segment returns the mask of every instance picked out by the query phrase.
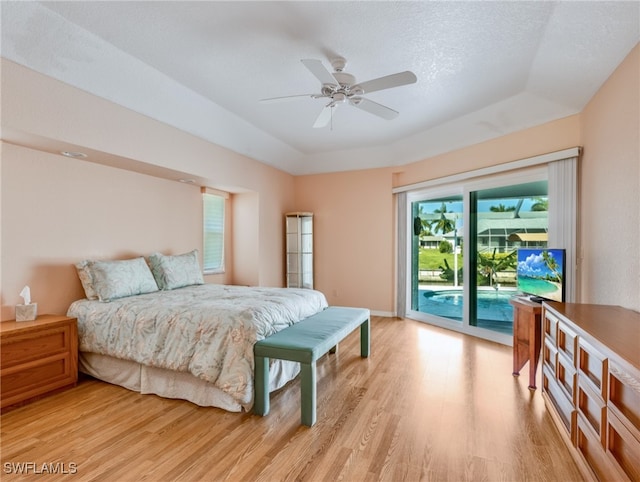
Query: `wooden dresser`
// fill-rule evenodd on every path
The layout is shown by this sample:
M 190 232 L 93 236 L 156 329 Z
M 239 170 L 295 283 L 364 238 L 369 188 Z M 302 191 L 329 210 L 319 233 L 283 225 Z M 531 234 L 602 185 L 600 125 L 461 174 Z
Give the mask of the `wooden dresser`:
M 0 408 L 5 408 L 77 383 L 78 375 L 78 344 L 76 319 L 55 315 L 43 315 L 32 321 L 0 321 L 0 381 L 1 401 Z
M 543 305 L 542 324 L 543 337 L 542 350 L 542 372 L 543 398 L 554 420 L 587 480 L 618 481 L 640 481 L 640 313 L 615 306 L 561 303 L 550 302 Z

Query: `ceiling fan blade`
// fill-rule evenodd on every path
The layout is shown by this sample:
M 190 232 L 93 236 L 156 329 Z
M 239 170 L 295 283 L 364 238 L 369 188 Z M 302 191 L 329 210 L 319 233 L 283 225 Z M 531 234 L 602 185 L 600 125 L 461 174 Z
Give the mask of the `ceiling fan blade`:
M 368 93 L 385 89 L 411 84 L 416 82 L 417 78 L 413 72 L 409 71 L 405 71 L 399 73 L 393 74 L 364 82 L 356 85 L 354 88 L 358 87 L 363 90 L 364 93 Z
M 318 98 L 323 97 L 322 94 L 300 94 L 298 95 L 294 95 L 277 97 L 262 99 L 259 100 L 260 103 L 273 103 L 285 101 L 296 100 L 303 97 Z
M 320 60 L 308 59 L 300 60 L 314 76 L 323 84 L 332 84 L 334 85 L 338 83 L 331 73 L 326 69 Z
M 333 113 L 332 109 L 336 108 L 336 104 L 330 103 L 324 107 L 317 118 L 313 126 L 315 128 L 321 128 L 326 126 L 330 122 Z
M 399 112 L 380 104 L 365 98 L 358 97 L 350 98 L 350 103 L 356 107 L 367 112 L 375 115 L 387 120 L 391 120 L 395 118 L 399 115 Z

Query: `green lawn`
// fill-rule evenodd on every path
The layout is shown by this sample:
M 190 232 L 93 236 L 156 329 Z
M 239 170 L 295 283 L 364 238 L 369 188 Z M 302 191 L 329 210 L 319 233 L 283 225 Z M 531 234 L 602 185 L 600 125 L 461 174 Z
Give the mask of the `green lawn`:
M 453 253 L 441 253 L 436 249 L 426 249 L 420 248 L 419 255 L 419 270 L 438 270 L 441 266 L 445 266 L 444 261 L 445 259 L 453 270 L 454 262 L 454 257 Z M 462 266 L 463 257 L 461 253 L 458 256 L 458 267 Z

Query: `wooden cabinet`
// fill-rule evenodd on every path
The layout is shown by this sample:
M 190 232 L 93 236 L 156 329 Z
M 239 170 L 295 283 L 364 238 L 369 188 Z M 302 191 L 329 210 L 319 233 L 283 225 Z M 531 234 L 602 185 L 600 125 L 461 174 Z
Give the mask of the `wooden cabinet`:
M 517 376 L 524 365 L 529 361 L 529 389 L 536 390 L 536 374 L 538 362 L 540 357 L 541 343 L 541 305 L 525 299 L 517 298 L 512 298 L 509 303 L 514 307 L 513 344 L 513 375 Z
M 295 212 L 285 214 L 286 246 L 286 286 L 292 288 L 313 288 L 314 275 L 313 270 L 313 214 L 306 212 Z
M 614 306 L 580 304 L 544 303 L 542 316 L 543 346 L 543 396 L 545 403 L 585 477 L 591 480 L 623 480 L 640 481 L 640 344 L 640 313 Z
M 76 319 L 63 316 L 43 315 L 32 321 L 5 321 L 0 323 L 0 381 L 1 401 L 0 408 L 11 406 L 64 387 L 76 385 L 78 377 L 77 363 L 78 345 Z

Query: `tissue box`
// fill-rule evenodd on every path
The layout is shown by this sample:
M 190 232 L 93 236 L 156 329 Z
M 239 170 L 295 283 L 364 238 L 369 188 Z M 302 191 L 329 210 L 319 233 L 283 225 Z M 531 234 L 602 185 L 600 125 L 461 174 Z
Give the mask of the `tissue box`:
M 32 303 L 27 305 L 21 304 L 16 305 L 16 321 L 31 321 L 37 319 L 37 303 Z

